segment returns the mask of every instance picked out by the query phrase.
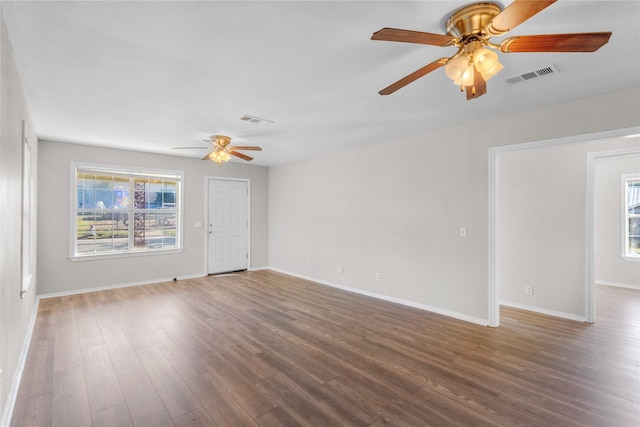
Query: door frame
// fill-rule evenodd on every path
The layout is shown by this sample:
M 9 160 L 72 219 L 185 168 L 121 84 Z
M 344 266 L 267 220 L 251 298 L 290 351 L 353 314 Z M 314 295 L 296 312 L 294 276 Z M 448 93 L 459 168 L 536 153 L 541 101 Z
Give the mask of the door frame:
M 247 238 L 247 271 L 251 271 L 251 202 L 251 180 L 247 178 L 224 177 L 218 176 L 204 176 L 204 219 L 203 224 L 204 264 L 204 276 L 208 276 L 209 244 L 208 222 L 209 214 L 209 186 L 212 181 L 226 181 L 247 182 Z
M 490 148 L 488 154 L 489 169 L 488 238 L 489 255 L 488 270 L 488 326 L 498 327 L 500 323 L 500 283 L 497 275 L 500 258 L 500 249 L 498 244 L 500 231 L 499 192 L 500 155 L 505 153 L 554 146 L 560 146 L 568 144 L 591 142 L 640 134 L 640 126 L 546 140 L 515 144 Z M 593 157 L 586 156 L 586 168 L 585 185 L 586 189 L 585 216 L 585 321 L 591 323 L 595 321 L 594 271 L 595 225 L 594 219 L 595 211 L 594 184 L 590 182 L 594 173 L 594 163 L 597 153 Z

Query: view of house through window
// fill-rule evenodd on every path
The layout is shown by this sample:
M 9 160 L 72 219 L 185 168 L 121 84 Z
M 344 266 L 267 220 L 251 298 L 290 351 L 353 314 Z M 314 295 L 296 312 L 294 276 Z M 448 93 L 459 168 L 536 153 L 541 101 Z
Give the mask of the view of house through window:
M 110 167 L 74 164 L 75 209 L 72 221 L 73 237 L 73 257 L 79 257 L 95 255 L 110 255 L 180 249 L 180 213 L 179 199 L 182 177 L 182 171 L 151 171 L 129 170 L 119 167 Z
M 625 189 L 625 240 L 625 252 L 622 256 L 640 257 L 640 174 L 625 176 L 623 180 Z

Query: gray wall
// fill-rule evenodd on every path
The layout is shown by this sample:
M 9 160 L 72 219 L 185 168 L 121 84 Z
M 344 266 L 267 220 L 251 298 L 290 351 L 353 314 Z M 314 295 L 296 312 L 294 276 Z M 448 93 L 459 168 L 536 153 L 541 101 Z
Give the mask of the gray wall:
M 497 272 L 501 301 L 508 305 L 532 309 L 582 320 L 585 316 L 585 264 L 586 154 L 615 149 L 640 147 L 639 139 L 613 138 L 607 140 L 531 149 L 501 154 L 499 174 L 499 222 L 498 227 L 499 267 Z M 534 286 L 534 295 L 525 294 L 525 286 Z M 596 237 L 598 253 L 602 248 L 602 241 Z M 615 193 L 619 202 L 620 190 L 619 181 Z M 596 217 L 600 217 L 601 211 L 597 210 Z M 619 217 L 616 222 L 619 228 Z
M 21 300 L 20 294 L 21 280 L 21 218 L 22 196 L 21 184 L 22 174 L 22 120 L 27 123 L 27 136 L 31 144 L 32 164 L 37 166 L 38 149 L 36 136 L 32 130 L 33 126 L 29 113 L 3 19 L 0 18 L 0 164 L 0 367 L 2 371 L 0 391 L 0 408 L 3 408 L 0 424 L 4 425 L 8 416 L 8 399 L 11 388 L 16 386 L 15 380 L 19 374 L 19 362 L 34 307 L 35 296 L 37 291 L 37 276 L 33 280 L 32 285 Z M 36 167 L 31 171 L 35 182 Z
M 204 221 L 205 176 L 249 178 L 251 183 L 250 213 L 251 217 L 251 269 L 268 266 L 268 171 L 265 167 L 228 163 L 221 167 L 210 161 L 152 154 L 46 141 L 40 141 L 39 188 L 39 218 L 38 273 L 41 278 L 39 293 L 44 294 L 73 291 L 110 286 L 169 280 L 173 277 L 190 277 L 205 274 L 204 253 L 204 228 L 195 228 L 195 221 Z M 184 226 L 183 243 L 184 249 L 181 253 L 72 262 L 68 258 L 69 239 L 70 185 L 70 162 L 84 162 L 123 165 L 164 169 L 176 169 L 185 171 L 184 186 Z
M 487 322 L 488 315 L 488 147 L 572 136 L 640 125 L 640 87 L 562 104 L 440 130 L 401 140 L 388 141 L 335 155 L 270 168 L 269 175 L 269 258 L 271 267 L 299 275 L 428 306 L 465 318 Z M 467 238 L 459 237 L 459 228 L 467 227 Z M 584 253 L 582 249 L 582 259 L 571 261 L 584 265 Z M 375 272 L 381 272 L 381 281 L 375 281 Z M 344 266 L 344 274 L 337 271 L 337 265 Z
M 621 178 L 622 174 L 640 173 L 640 156 L 625 156 L 627 157 L 607 158 L 597 159 L 595 163 L 596 209 L 596 241 L 595 272 L 595 282 L 599 283 L 640 288 L 640 260 L 626 260 L 621 257 L 623 222 L 623 204 L 621 186 Z

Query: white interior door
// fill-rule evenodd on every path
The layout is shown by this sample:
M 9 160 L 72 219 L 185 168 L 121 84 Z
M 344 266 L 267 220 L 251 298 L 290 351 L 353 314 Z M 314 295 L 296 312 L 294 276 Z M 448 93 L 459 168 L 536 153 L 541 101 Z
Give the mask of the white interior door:
M 248 266 L 248 180 L 235 180 L 209 179 L 208 184 L 208 204 L 207 233 L 208 239 L 207 270 L 208 274 L 214 274 L 242 270 L 246 270 Z

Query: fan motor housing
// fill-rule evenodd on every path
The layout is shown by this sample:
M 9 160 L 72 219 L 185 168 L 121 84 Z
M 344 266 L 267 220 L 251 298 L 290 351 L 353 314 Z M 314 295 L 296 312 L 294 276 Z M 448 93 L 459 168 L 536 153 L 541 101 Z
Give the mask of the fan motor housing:
M 454 12 L 448 19 L 446 23 L 446 30 L 449 35 L 462 41 L 472 36 L 476 36 L 484 32 L 488 25 L 501 11 L 500 5 L 493 3 L 483 3 L 485 2 L 468 5 Z

